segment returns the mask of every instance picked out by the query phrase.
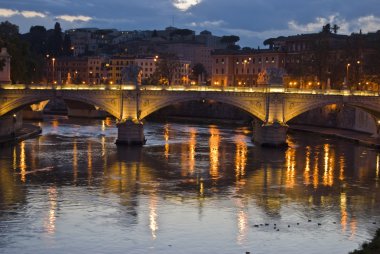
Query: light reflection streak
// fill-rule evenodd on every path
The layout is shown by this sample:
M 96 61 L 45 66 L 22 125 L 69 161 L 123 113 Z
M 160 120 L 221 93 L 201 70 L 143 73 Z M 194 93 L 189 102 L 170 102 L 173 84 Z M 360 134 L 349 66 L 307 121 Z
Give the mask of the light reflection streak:
M 313 185 L 314 189 L 318 188 L 319 182 L 319 154 L 318 150 L 315 154 L 314 160 L 314 164 L 313 179 Z
M 77 140 L 78 139 L 74 138 L 73 145 L 73 174 L 74 182 L 78 181 L 77 180 L 78 168 L 78 153 L 77 144 Z
M 379 179 L 379 175 L 380 165 L 380 154 L 377 154 L 376 170 L 376 179 Z
M 89 184 L 91 184 L 92 178 L 92 146 L 91 142 L 88 142 L 87 159 L 88 157 L 88 178 Z
M 164 129 L 164 133 L 165 145 L 165 149 L 164 154 L 166 159 L 168 160 L 169 158 L 170 147 L 169 146 L 169 132 L 170 126 L 169 124 L 165 124 Z
M 308 146 L 306 148 L 306 158 L 304 174 L 304 182 L 306 185 L 310 185 L 310 160 L 311 148 L 312 147 Z
M 105 129 L 107 127 L 112 127 L 113 126 L 113 122 L 111 117 L 106 117 L 104 121 L 105 125 Z
M 199 192 L 201 197 L 205 196 L 204 195 L 204 187 L 203 178 L 201 178 L 200 181 L 199 186 L 200 184 L 199 188 Z
M 212 180 L 217 180 L 219 176 L 219 147 L 221 138 L 220 137 L 220 133 L 218 129 L 214 126 L 210 126 L 210 127 L 209 131 L 211 135 L 209 139 L 210 153 L 210 175 Z
M 341 217 L 341 220 L 342 232 L 345 233 L 347 225 L 347 216 L 348 218 L 347 209 L 347 200 L 346 193 L 342 192 L 340 198 Z
M 102 120 L 101 129 L 103 133 L 106 129 L 106 125 L 105 120 Z
M 350 227 L 351 233 L 350 240 L 353 240 L 356 234 L 357 230 L 357 220 L 354 218 L 352 218 L 350 223 Z
M 17 168 L 17 153 L 16 146 L 14 146 L 13 149 L 13 170 L 16 170 Z
M 104 162 L 103 167 L 104 165 L 104 169 L 107 168 L 107 158 L 106 153 L 107 155 L 106 142 L 106 137 L 104 136 L 103 135 L 101 139 L 102 151 L 102 157 L 104 158 L 102 158 Z
M 49 203 L 49 208 L 48 215 L 44 222 L 44 227 L 46 232 L 50 235 L 55 233 L 56 227 L 56 219 L 57 199 L 57 190 L 55 186 L 51 187 L 49 187 L 47 191 L 48 191 Z
M 340 170 L 339 175 L 339 180 L 343 181 L 345 179 L 344 175 L 345 165 L 345 158 L 344 156 L 340 156 L 339 163 Z
M 26 162 L 25 147 L 25 143 L 23 140 L 20 145 L 20 169 L 21 181 L 24 182 L 26 181 Z
M 334 178 L 335 162 L 335 150 L 333 149 L 329 149 L 330 152 L 329 155 L 328 161 L 329 165 L 327 175 L 327 185 L 329 186 L 333 186 L 334 182 Z
M 245 136 L 239 134 L 236 138 L 236 145 L 235 164 L 235 171 L 236 179 L 237 181 L 244 177 L 246 172 L 245 173 L 247 161 L 247 154 L 248 150 L 247 149 L 247 145 L 245 141 Z
M 323 181 L 323 185 L 326 186 L 328 185 L 328 178 L 329 162 L 329 150 L 330 152 L 329 144 L 324 144 L 324 168 Z
M 248 214 L 244 206 L 243 200 L 239 199 L 237 201 L 237 206 L 239 209 L 237 213 L 237 225 L 238 229 L 237 244 L 241 245 L 242 244 L 243 244 L 247 237 L 248 229 L 248 223 L 249 225 L 248 218 Z
M 295 149 L 290 147 L 291 148 L 287 149 L 285 156 L 286 156 L 286 164 L 287 168 L 286 175 L 286 180 L 285 184 L 286 188 L 293 188 L 295 184 L 295 171 L 296 161 L 295 159 L 296 153 Z
M 157 207 L 158 199 L 156 195 L 152 194 L 154 195 L 151 195 L 149 203 L 149 218 L 150 222 L 149 226 L 151 231 L 151 234 L 154 241 L 157 237 L 157 235 L 156 233 L 158 229 L 158 225 L 157 218 L 158 220 Z
M 59 123 L 58 119 L 53 119 L 52 122 L 52 126 L 55 130 L 56 129 L 59 127 Z
M 247 212 L 246 212 L 242 210 L 238 212 L 238 228 L 239 234 L 237 238 L 237 243 L 239 244 L 243 244 L 243 243 L 246 238 L 247 234 L 248 218 Z
M 189 149 L 189 174 L 194 174 L 195 166 L 195 158 L 196 152 L 195 154 L 196 142 L 197 142 L 196 139 L 197 132 L 195 128 L 191 128 L 190 131 Z

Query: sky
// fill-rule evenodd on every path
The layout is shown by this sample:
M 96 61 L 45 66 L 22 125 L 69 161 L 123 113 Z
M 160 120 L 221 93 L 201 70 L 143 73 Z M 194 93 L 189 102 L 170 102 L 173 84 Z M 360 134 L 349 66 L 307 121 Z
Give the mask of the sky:
M 327 23 L 336 24 L 341 27 L 338 33 L 347 34 L 361 31 L 365 33 L 380 30 L 380 0 L 237 0 L 233 1 L 229 0 L 85 0 L 0 0 L 0 22 L 7 20 L 19 26 L 21 33 L 28 32 L 31 25 L 43 25 L 48 29 L 53 28 L 56 21 L 60 23 L 63 30 L 82 27 L 115 28 L 119 30 L 162 30 L 169 26 L 192 29 L 198 33 L 204 30 L 210 31 L 216 35 L 239 35 L 241 46 L 254 47 L 262 46 L 264 40 L 272 37 L 317 32 Z

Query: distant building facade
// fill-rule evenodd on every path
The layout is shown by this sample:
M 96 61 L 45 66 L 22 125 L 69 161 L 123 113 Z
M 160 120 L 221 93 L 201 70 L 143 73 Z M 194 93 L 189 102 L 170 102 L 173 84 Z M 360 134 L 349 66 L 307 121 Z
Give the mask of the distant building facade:
M 256 86 L 258 85 L 257 81 L 259 74 L 269 68 L 285 69 L 285 60 L 286 54 L 283 52 L 275 50 L 255 50 L 245 51 L 217 50 L 212 53 L 212 77 L 211 86 Z

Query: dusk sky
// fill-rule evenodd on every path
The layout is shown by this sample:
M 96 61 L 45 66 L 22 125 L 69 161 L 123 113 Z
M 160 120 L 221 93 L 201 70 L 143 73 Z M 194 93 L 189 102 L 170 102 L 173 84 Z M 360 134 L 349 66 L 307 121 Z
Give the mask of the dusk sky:
M 7 20 L 18 25 L 22 33 L 27 32 L 31 25 L 43 25 L 47 28 L 53 28 L 55 21 L 59 21 L 63 29 L 86 27 L 113 28 L 120 30 L 159 30 L 172 25 L 179 28 L 187 28 L 197 31 L 208 30 L 217 35 L 238 35 L 241 39 L 239 45 L 253 47 L 262 46 L 263 40 L 271 37 L 320 31 L 323 25 L 327 23 L 338 24 L 341 28 L 339 33 L 348 34 L 362 29 L 363 33 L 380 30 L 380 0 L 248 0 L 239 0 L 235 1 L 227 0 L 90 0 L 86 1 L 80 0 L 0 0 L 0 21 Z

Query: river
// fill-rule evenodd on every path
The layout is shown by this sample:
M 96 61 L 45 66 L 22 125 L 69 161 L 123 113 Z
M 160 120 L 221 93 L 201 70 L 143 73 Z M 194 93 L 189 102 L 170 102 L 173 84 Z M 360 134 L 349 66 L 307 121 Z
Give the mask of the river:
M 250 127 L 168 123 L 146 123 L 144 127 L 147 143 L 143 148 L 118 147 L 114 144 L 117 133 L 114 120 L 85 120 L 50 117 L 39 123 L 43 130 L 41 137 L 27 140 L 13 146 L 0 148 L 0 253 L 228 253 L 315 253 L 346 254 L 356 248 L 364 241 L 370 239 L 380 224 L 380 193 L 379 180 L 380 152 L 370 148 L 357 145 L 346 141 L 302 133 L 289 135 L 287 149 L 262 148 L 252 144 Z

